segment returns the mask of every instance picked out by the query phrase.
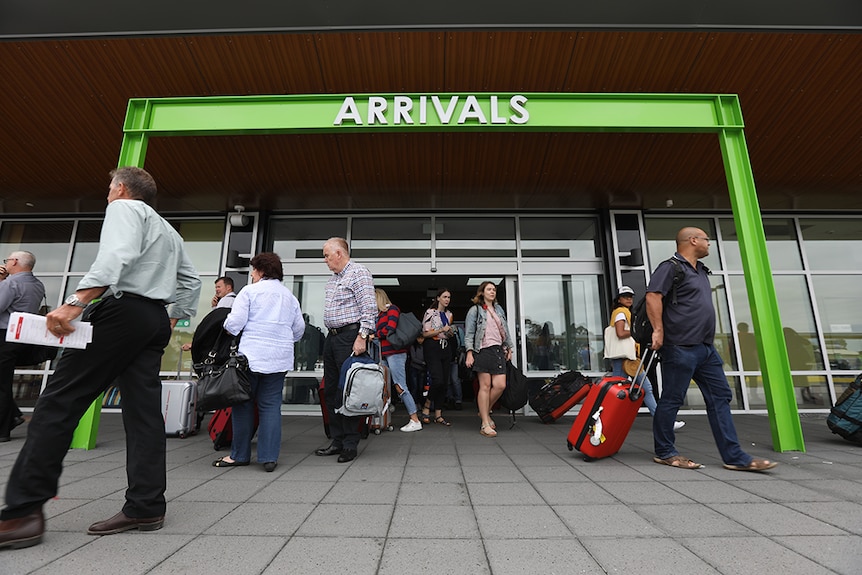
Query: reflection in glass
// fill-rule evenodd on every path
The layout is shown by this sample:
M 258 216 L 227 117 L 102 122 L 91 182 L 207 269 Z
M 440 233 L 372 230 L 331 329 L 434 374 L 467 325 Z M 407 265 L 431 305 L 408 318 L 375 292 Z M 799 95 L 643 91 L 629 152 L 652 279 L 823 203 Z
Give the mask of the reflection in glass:
M 69 221 L 35 222 L 15 222 L 5 221 L 0 228 L 0 251 L 4 255 L 0 256 L 4 258 L 10 253 L 17 250 L 25 250 L 34 254 L 36 258 L 36 270 L 40 272 L 64 272 L 72 239 L 73 222 Z
M 431 254 L 431 218 L 415 218 L 393 217 L 391 218 L 354 218 L 352 222 L 351 245 L 351 254 L 357 258 L 428 258 Z
M 673 256 L 676 251 L 676 236 L 680 229 L 691 226 L 703 229 L 711 239 L 709 255 L 701 260 L 707 267 L 714 271 L 720 270 L 719 247 L 716 237 L 712 219 L 702 218 L 679 218 L 645 217 L 645 226 L 647 234 L 647 243 L 649 255 L 649 265 L 653 270 L 661 262 Z
M 826 345 L 826 351 L 830 366 L 834 370 L 850 370 L 857 371 L 862 369 L 862 307 L 858 303 L 860 290 L 862 290 L 862 275 L 816 275 L 812 277 L 815 297 L 820 316 L 820 321 Z
M 329 278 L 328 276 L 291 276 L 285 275 L 283 284 L 291 290 L 298 300 L 306 321 L 305 343 L 301 343 L 298 351 L 295 355 L 295 370 L 300 371 L 322 370 L 322 340 L 317 336 L 318 332 L 325 335 L 325 330 L 323 322 L 323 314 L 325 299 L 325 286 Z
M 583 217 L 520 217 L 520 226 L 521 240 L 520 244 L 522 256 L 526 258 L 541 257 L 548 257 L 570 259 L 593 259 L 600 256 L 601 251 L 597 241 L 596 232 L 597 226 L 595 218 Z
M 604 369 L 601 353 L 604 322 L 600 314 L 604 300 L 598 276 L 583 275 L 579 276 L 527 276 L 523 278 L 523 305 L 525 317 L 525 335 L 527 347 L 527 369 L 531 371 L 548 370 L 555 371 L 574 370 L 587 371 Z
M 770 267 L 774 270 L 802 270 L 802 261 L 793 220 L 776 218 L 765 218 L 763 221 L 767 250 L 770 262 Z M 731 218 L 721 218 L 720 224 L 722 239 L 722 248 L 724 252 L 727 266 L 731 270 L 741 270 L 742 266 L 739 243 L 734 222 Z
M 732 333 L 729 310 L 723 275 L 710 275 L 710 280 L 713 304 L 716 317 L 716 330 L 714 344 L 717 351 L 723 361 L 723 369 L 729 369 L 737 364 L 735 349 L 733 345 Z
M 849 219 L 837 218 L 800 218 L 799 223 L 803 238 L 809 268 L 813 270 L 852 270 L 857 271 L 862 269 L 862 227 L 858 218 Z
M 99 221 L 80 221 L 77 228 L 70 269 L 73 272 L 87 272 L 90 268 L 95 259 L 98 252 L 101 228 L 103 223 L 100 219 Z
M 436 246 L 436 256 L 441 257 L 471 257 L 480 258 L 515 257 L 516 253 L 515 232 L 515 220 L 511 217 L 483 217 L 482 219 L 462 218 L 436 218 L 435 222 Z
M 220 269 L 221 257 L 225 231 L 225 223 L 223 219 L 217 220 L 171 220 L 170 222 L 183 238 L 185 249 L 198 273 L 215 273 Z
M 272 244 L 271 251 L 278 253 L 283 260 L 300 259 L 311 259 L 322 260 L 322 251 L 323 243 L 331 237 L 347 237 L 347 218 L 292 218 L 288 219 L 274 218 L 270 220 L 268 237 Z

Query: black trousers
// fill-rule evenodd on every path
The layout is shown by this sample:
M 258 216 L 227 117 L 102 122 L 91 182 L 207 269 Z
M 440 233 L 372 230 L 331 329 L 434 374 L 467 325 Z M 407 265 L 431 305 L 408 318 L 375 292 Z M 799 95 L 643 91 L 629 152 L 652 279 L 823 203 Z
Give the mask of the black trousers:
M 37 401 L 24 444 L 14 465 L 6 487 L 6 507 L 0 515 L 5 520 L 24 516 L 41 508 L 45 502 L 57 494 L 63 461 L 80 418 L 96 398 L 116 379 L 120 385 L 126 441 L 128 487 L 123 511 L 130 517 L 146 518 L 163 515 L 165 511 L 166 468 L 164 423 L 161 408 L 161 387 L 159 372 L 162 354 L 170 338 L 171 329 L 165 308 L 157 302 L 131 297 L 115 298 L 110 296 L 86 309 L 83 319 L 93 323 L 93 340 L 85 350 L 65 350 L 52 377 Z
M 431 385 L 429 391 L 429 397 L 435 410 L 442 409 L 446 402 L 446 396 L 449 384 L 451 373 L 452 351 L 451 342 L 446 340 L 440 341 L 430 338 L 426 338 L 423 343 L 423 350 L 427 368 L 431 378 Z M 446 347 L 441 346 L 444 342 Z
M 333 446 L 346 450 L 356 450 L 360 439 L 359 426 L 362 417 L 354 416 L 344 416 L 334 411 L 342 405 L 342 392 L 339 388 L 340 371 L 343 364 L 351 354 L 354 342 L 359 330 L 358 326 L 354 329 L 349 329 L 340 333 L 327 335 L 324 344 L 323 356 L 324 368 L 324 391 L 330 418 L 330 432 Z
M 20 412 L 17 408 L 13 398 L 13 384 L 17 350 L 22 345 L 15 343 L 9 343 L 4 341 L 0 341 L 0 437 L 9 437 L 14 418 L 18 416 Z

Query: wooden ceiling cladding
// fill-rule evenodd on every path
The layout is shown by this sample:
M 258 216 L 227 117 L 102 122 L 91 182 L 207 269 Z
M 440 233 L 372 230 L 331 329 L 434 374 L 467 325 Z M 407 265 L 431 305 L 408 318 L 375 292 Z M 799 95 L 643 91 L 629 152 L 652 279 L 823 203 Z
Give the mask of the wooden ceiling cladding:
M 107 171 L 116 164 L 128 98 L 139 97 L 245 94 L 512 92 L 695 92 L 740 94 L 761 206 L 769 210 L 802 207 L 862 209 L 862 35 L 834 34 L 585 31 L 440 31 L 324 33 L 0 42 L 0 155 L 0 207 L 4 213 L 97 212 L 104 208 Z M 335 209 L 471 209 L 480 208 L 545 209 L 606 207 L 661 208 L 670 196 L 679 208 L 729 207 L 717 140 L 709 135 L 522 133 L 378 134 L 159 138 L 151 140 L 146 164 L 160 183 L 159 209 L 178 212 L 225 210 L 240 202 L 250 209 L 300 210 Z

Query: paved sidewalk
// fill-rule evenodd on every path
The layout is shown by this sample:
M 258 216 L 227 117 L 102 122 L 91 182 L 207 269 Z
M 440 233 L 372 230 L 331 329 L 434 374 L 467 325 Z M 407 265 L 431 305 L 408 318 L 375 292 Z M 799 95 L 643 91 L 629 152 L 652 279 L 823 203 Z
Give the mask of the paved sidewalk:
M 542 425 L 536 417 L 523 418 L 509 431 L 504 416 L 497 416 L 498 439 L 480 437 L 473 412 L 451 412 L 452 428 L 432 425 L 417 433 L 385 432 L 360 443 L 360 456 L 348 465 L 313 455 L 314 448 L 328 444 L 318 417 L 285 416 L 282 456 L 275 472 L 266 474 L 259 465 L 229 469 L 214 469 L 210 463 L 218 456 L 206 435 L 168 440 L 168 515 L 162 531 L 95 537 L 86 535 L 87 526 L 120 510 L 125 486 L 123 426 L 117 414 L 104 414 L 97 449 L 90 451 L 73 450 L 67 457 L 60 496 L 46 505 L 47 530 L 43 544 L 28 549 L 0 551 L 0 574 L 233 574 L 496 574 L 732 574 L 771 573 L 809 575 L 862 573 L 862 450 L 827 432 L 824 415 L 803 417 L 807 453 L 774 453 L 766 416 L 746 415 L 734 417 L 744 447 L 752 454 L 781 462 L 769 475 L 723 470 L 705 416 L 681 415 L 688 425 L 677 435 L 680 452 L 708 467 L 693 472 L 652 463 L 650 417 L 640 415 L 619 455 L 590 463 L 567 450 L 565 437 L 574 418 L 568 417 L 554 425 Z M 0 444 L 0 482 L 4 486 L 26 428 L 14 430 L 12 442 Z M 394 419 L 403 424 L 403 410 Z

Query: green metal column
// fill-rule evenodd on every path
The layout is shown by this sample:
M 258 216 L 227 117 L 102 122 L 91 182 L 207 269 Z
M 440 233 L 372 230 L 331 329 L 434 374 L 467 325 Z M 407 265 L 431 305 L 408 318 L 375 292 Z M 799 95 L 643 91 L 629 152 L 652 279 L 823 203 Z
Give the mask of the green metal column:
M 800 421 L 790 371 L 790 367 L 766 245 L 765 235 L 744 134 L 741 129 L 725 129 L 718 132 L 739 242 L 744 274 L 755 332 L 761 335 L 757 339 L 774 450 L 779 451 L 805 451 Z M 721 105 L 722 114 L 737 115 L 741 123 L 741 109 L 736 98 L 726 98 Z

